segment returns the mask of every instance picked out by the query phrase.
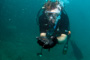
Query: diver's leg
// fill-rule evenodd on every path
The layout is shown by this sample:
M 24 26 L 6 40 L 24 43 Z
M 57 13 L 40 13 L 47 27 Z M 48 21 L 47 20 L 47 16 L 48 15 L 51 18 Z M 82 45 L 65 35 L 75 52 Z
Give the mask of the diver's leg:
M 70 39 L 71 35 L 68 35 L 67 40 L 64 46 L 63 50 L 63 54 L 66 54 L 68 49 L 68 43 Z
M 64 56 L 67 52 L 68 48 L 68 47 L 68 39 L 64 46 L 63 51 Z

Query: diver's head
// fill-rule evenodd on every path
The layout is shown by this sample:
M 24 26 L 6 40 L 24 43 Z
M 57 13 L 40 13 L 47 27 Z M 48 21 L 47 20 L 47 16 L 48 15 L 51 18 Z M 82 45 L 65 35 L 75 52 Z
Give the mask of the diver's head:
M 57 17 L 60 13 L 60 9 L 59 11 L 56 7 L 55 9 L 53 9 L 49 11 L 50 10 L 45 10 L 46 18 L 47 16 L 48 20 L 52 20 L 52 19 L 56 20 Z
M 45 6 L 45 10 L 51 10 L 56 8 L 59 3 L 58 1 L 53 2 L 51 1 L 47 1 L 49 2 L 45 3 L 44 8 Z
M 50 22 L 52 19 L 55 23 L 55 21 L 57 17 L 60 13 L 61 12 L 61 8 L 58 2 L 52 2 L 50 1 L 46 3 L 45 6 L 45 12 L 46 16 Z

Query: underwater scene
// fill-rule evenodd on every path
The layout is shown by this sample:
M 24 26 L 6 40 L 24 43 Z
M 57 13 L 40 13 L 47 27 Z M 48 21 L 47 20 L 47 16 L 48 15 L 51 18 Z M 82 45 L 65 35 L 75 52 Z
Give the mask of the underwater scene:
M 58 1 L 62 7 L 61 9 L 64 8 L 69 18 L 70 26 L 71 36 L 68 42 L 68 49 L 66 54 L 64 54 L 62 53 L 64 45 L 65 44 L 58 44 L 54 47 L 49 49 L 42 49 L 43 46 L 41 46 L 36 42 L 38 41 L 36 37 L 40 36 L 39 21 L 37 21 L 38 16 L 41 8 L 43 8 L 44 4 L 48 2 L 48 0 L 6 0 L 0 0 L 0 60 L 90 60 L 90 5 L 89 0 L 49 0 L 50 1 L 55 2 L 53 1 Z M 50 13 L 52 13 L 49 11 L 45 11 Z M 39 52 L 41 52 L 41 56 L 40 54 Z

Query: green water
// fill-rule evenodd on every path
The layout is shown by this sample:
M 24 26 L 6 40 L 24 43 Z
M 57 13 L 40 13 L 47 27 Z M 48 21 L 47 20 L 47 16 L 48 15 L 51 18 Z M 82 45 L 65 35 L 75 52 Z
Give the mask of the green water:
M 50 52 L 47 51 L 49 50 L 43 50 L 43 56 L 41 57 L 37 56 L 37 53 L 40 52 L 41 47 L 37 44 L 36 36 L 39 36 L 39 28 L 36 21 L 36 17 L 37 13 L 40 8 L 44 3 L 46 1 L 42 0 L 10 0 L 0 0 L 0 60 L 90 60 L 90 45 L 89 47 L 90 39 L 90 20 L 90 7 L 89 0 L 70 0 L 70 3 L 65 7 L 66 11 L 68 14 L 70 21 L 70 26 L 72 33 L 72 35 L 71 40 L 75 43 L 69 42 L 69 48 L 67 54 L 65 55 L 62 54 L 63 46 L 64 45 L 57 45 L 56 47 L 52 48 Z

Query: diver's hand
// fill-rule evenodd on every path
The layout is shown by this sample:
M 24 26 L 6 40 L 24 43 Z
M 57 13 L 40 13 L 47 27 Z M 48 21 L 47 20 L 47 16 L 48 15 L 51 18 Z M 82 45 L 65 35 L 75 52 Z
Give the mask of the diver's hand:
M 40 33 L 41 38 L 42 37 L 46 37 L 46 33 Z
M 72 34 L 71 33 L 71 31 L 68 31 L 68 35 Z

